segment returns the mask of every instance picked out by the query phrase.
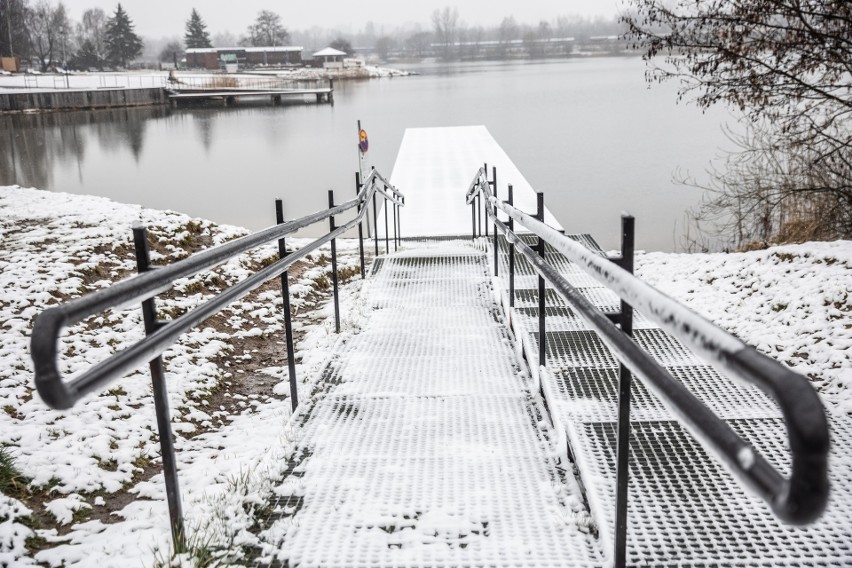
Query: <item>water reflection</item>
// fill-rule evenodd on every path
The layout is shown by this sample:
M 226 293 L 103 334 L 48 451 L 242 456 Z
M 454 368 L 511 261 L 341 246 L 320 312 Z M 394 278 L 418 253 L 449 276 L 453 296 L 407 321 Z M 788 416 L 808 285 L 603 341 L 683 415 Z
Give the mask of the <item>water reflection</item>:
M 282 197 L 287 218 L 302 216 L 326 207 L 328 189 L 334 189 L 339 201 L 355 193 L 353 173 L 358 167 L 355 126 L 360 120 L 371 136 L 367 164 L 390 173 L 406 127 L 485 125 L 532 185 L 547 194 L 547 206 L 570 232 L 592 232 L 606 249 L 619 243 L 618 217 L 626 209 L 637 217 L 637 247 L 653 250 L 671 250 L 681 237 L 676 222 L 701 199 L 701 192 L 671 184 L 674 169 L 700 173 L 725 139 L 720 126 L 727 114 L 675 105 L 675 88 L 646 89 L 642 62 L 637 58 L 597 58 L 537 64 L 462 64 L 434 69 L 426 64 L 417 69 L 422 74 L 403 79 L 339 82 L 335 106 L 301 100 L 273 107 L 269 100 L 241 101 L 236 107 L 147 108 L 0 117 L 0 185 L 17 184 L 64 192 L 106 196 L 116 201 L 175 211 L 256 230 L 274 223 L 274 198 Z
M 50 189 L 57 185 L 58 166 L 75 165 L 79 183 L 83 182 L 83 164 L 93 143 L 97 145 L 97 152 L 107 154 L 128 150 L 138 164 L 145 146 L 146 126 L 148 121 L 168 116 L 171 112 L 163 107 L 146 107 L 79 112 L 12 115 L 0 116 L 0 130 L 4 133 L 0 138 L 0 185 L 15 184 Z

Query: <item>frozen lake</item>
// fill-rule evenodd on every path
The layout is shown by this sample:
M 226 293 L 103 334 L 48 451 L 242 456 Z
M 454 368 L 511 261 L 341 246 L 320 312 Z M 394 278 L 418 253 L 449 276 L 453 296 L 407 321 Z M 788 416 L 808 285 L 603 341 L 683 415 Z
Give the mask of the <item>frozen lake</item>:
M 698 175 L 727 142 L 721 128 L 730 116 L 721 108 L 704 113 L 693 106 L 676 105 L 674 85 L 646 87 L 643 64 L 638 57 L 581 59 L 533 63 L 492 63 L 402 66 L 421 73 L 414 77 L 336 83 L 335 105 L 257 106 L 184 110 L 140 109 L 0 117 L 0 185 L 16 184 L 66 192 L 98 195 L 258 229 L 274 222 L 274 197 L 283 197 L 288 219 L 326 207 L 328 189 L 336 189 L 339 201 L 354 195 L 354 171 L 358 169 L 356 124 L 359 118 L 370 137 L 369 162 L 389 177 L 405 127 L 485 125 L 533 187 L 545 193 L 545 203 L 569 232 L 592 232 L 606 249 L 618 246 L 619 214 L 626 210 L 637 216 L 637 249 L 673 251 L 680 245 L 685 210 L 701 201 L 701 191 L 672 184 L 672 174 L 678 168 Z

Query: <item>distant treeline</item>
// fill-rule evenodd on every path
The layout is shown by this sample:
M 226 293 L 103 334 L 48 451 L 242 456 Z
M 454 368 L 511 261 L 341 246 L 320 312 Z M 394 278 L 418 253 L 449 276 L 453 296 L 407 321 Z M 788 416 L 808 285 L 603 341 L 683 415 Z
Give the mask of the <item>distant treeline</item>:
M 577 51 L 620 51 L 627 45 L 620 37 L 625 30 L 617 18 L 586 18 L 575 16 L 562 16 L 533 23 L 518 22 L 513 16 L 504 17 L 499 25 L 485 26 L 461 22 L 457 9 L 449 7 L 433 12 L 431 22 L 391 28 L 368 21 L 357 33 L 315 26 L 306 30 L 288 31 L 279 13 L 263 9 L 243 34 L 237 36 L 228 31 L 209 33 L 201 15 L 194 8 L 184 21 L 184 37 L 142 39 L 136 32 L 131 16 L 118 3 L 114 12 L 109 15 L 99 8 L 85 9 L 79 22 L 70 19 L 63 2 L 55 0 L 0 0 L 0 57 L 18 57 L 22 69 L 106 69 L 123 68 L 136 64 L 166 62 L 178 64 L 187 48 L 210 47 L 301 45 L 305 47 L 307 55 L 324 47 L 331 46 L 351 54 L 377 57 L 384 60 L 436 57 L 448 60 L 466 59 L 564 56 Z

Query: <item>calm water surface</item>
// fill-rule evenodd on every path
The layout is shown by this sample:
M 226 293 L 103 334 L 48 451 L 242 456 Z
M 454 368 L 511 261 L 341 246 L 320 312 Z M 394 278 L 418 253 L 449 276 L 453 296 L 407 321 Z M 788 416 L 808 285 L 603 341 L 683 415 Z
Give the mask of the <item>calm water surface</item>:
M 370 133 L 369 163 L 390 175 L 405 127 L 485 125 L 534 187 L 544 192 L 547 205 L 569 232 L 592 232 L 606 249 L 617 247 L 620 212 L 629 211 L 637 217 L 637 248 L 649 250 L 675 250 L 680 243 L 685 210 L 701 201 L 701 191 L 672 184 L 672 174 L 677 168 L 700 174 L 726 141 L 720 126 L 731 118 L 721 108 L 705 113 L 692 106 L 676 105 L 674 85 L 646 87 L 643 63 L 637 58 L 604 58 L 535 63 L 460 64 L 452 67 L 417 65 L 418 77 L 337 82 L 335 106 L 310 104 L 275 107 L 261 105 L 224 109 L 138 109 L 0 117 L 0 185 L 16 184 L 66 192 L 107 196 L 118 201 L 177 211 L 258 230 L 274 222 L 274 197 L 283 197 L 288 219 L 326 207 L 328 189 L 336 189 L 338 201 L 353 195 L 358 119 Z

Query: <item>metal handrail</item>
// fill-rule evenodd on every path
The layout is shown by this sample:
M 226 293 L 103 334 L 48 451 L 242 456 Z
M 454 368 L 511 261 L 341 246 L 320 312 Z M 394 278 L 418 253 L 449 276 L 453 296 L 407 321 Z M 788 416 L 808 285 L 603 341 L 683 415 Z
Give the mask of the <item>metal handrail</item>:
M 761 353 L 607 259 L 595 253 L 538 220 L 495 197 L 484 168 L 479 169 L 465 196 L 469 205 L 480 192 L 491 206 L 485 208 L 491 220 L 534 268 L 598 333 L 602 340 L 631 371 L 642 378 L 704 446 L 709 448 L 736 476 L 759 494 L 771 507 L 776 516 L 791 524 L 805 524 L 816 520 L 826 507 L 828 496 L 827 459 L 830 444 L 825 410 L 809 380 Z M 792 460 L 790 476 L 786 477 L 775 468 L 619 328 L 498 218 L 497 209 L 552 246 L 598 281 L 692 349 L 719 370 L 760 388 L 778 404 L 784 417 Z
M 277 225 L 198 253 L 176 263 L 139 274 L 86 296 L 46 310 L 38 315 L 34 323 L 30 349 L 35 368 L 35 385 L 42 399 L 54 409 L 69 409 L 82 397 L 164 352 L 183 333 L 237 299 L 241 298 L 267 281 L 281 274 L 296 261 L 359 224 L 368 210 L 363 206 L 377 192 L 393 204 L 404 206 L 402 195 L 394 188 L 393 196 L 375 181 L 384 179 L 377 175 L 362 185 L 356 198 L 328 209 Z M 169 288 L 177 279 L 192 276 L 264 244 L 274 242 L 297 230 L 357 207 L 359 211 L 352 220 L 261 270 L 194 309 L 165 324 L 136 344 L 102 361 L 68 381 L 64 381 L 58 369 L 58 342 L 62 328 L 75 324 L 85 318 L 112 308 L 119 308 L 148 299 Z
M 381 191 L 387 198 L 398 205 L 404 204 L 404 195 L 394 186 L 381 175 L 377 170 L 373 169 L 364 181 L 363 184 L 370 184 L 380 180 L 385 188 L 389 188 L 395 196 L 400 198 L 400 201 L 395 201 L 388 196 L 385 192 Z

